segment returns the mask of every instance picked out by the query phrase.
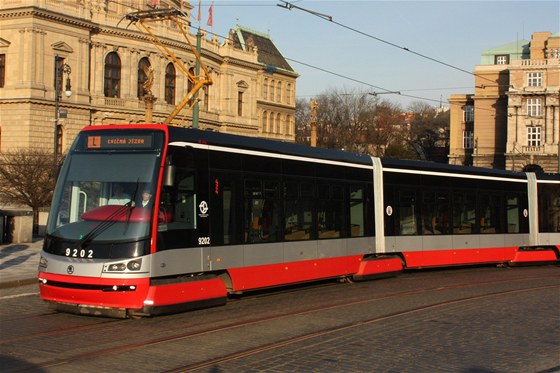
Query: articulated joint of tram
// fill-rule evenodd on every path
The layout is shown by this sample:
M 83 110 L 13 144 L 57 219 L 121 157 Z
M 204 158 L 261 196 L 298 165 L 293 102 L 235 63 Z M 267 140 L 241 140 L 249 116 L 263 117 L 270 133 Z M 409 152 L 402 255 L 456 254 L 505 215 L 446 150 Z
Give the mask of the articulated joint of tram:
M 403 272 L 404 266 L 403 260 L 399 256 L 393 255 L 385 255 L 381 256 L 373 255 L 371 256 L 365 256 L 361 262 L 358 271 L 352 275 L 352 279 L 356 281 L 362 281 L 377 278 L 391 277 Z
M 551 263 L 560 263 L 560 252 L 558 247 L 553 245 L 541 245 L 537 246 L 523 246 L 519 247 L 513 258 L 509 264 L 512 265 L 537 265 Z

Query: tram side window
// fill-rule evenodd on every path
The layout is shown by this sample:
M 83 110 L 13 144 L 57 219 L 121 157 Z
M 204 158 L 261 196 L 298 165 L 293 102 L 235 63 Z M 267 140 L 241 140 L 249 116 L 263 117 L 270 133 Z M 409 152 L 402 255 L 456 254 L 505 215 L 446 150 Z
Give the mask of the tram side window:
M 322 239 L 331 238 L 338 238 L 342 237 L 344 224 L 343 221 L 343 187 L 340 185 L 318 184 L 317 188 L 318 198 L 318 208 L 317 212 L 318 230 L 318 238 Z
M 480 233 L 484 234 L 495 233 L 503 233 L 501 214 L 501 199 L 499 195 L 487 194 L 481 194 L 478 201 L 479 211 L 479 217 Z
M 278 241 L 279 237 L 280 204 L 279 201 L 279 182 L 272 180 L 246 179 L 244 188 L 245 198 L 245 243 L 270 242 Z
M 508 233 L 520 233 L 520 215 L 521 217 L 519 202 L 519 197 L 515 196 L 509 196 L 507 199 L 507 221 Z
M 475 233 L 476 214 L 475 213 L 475 193 L 454 193 L 453 198 L 453 233 L 458 234 L 470 234 Z
M 438 234 L 447 234 L 449 226 L 449 199 L 447 194 L 429 191 L 425 191 L 422 195 L 423 201 L 421 215 L 422 229 L 423 235 Z
M 538 188 L 539 204 L 539 230 L 542 232 L 560 232 L 560 188 L 556 185 L 545 185 L 539 184 Z
M 294 181 L 287 181 L 284 185 L 284 209 L 285 213 L 284 240 L 288 241 L 303 240 L 307 240 L 313 238 L 314 234 L 312 230 L 313 222 L 312 206 L 314 199 L 313 189 L 314 185 L 310 182 L 303 182 L 299 183 Z
M 350 237 L 361 237 L 365 236 L 366 221 L 365 212 L 366 206 L 365 202 L 365 198 L 366 194 L 364 185 L 350 185 Z
M 411 191 L 401 190 L 399 193 L 399 235 L 417 235 L 417 228 L 416 213 L 417 209 L 415 192 Z

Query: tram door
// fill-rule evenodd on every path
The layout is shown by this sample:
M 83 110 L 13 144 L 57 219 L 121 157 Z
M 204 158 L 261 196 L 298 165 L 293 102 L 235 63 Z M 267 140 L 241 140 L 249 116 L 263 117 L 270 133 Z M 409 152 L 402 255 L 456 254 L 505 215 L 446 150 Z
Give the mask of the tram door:
M 157 251 L 184 248 L 198 248 L 210 245 L 210 234 L 209 219 L 210 213 L 208 198 L 208 188 L 207 151 L 198 149 L 170 147 L 168 162 L 172 167 L 172 175 L 168 175 L 167 185 L 163 185 L 161 189 L 158 217 L 158 230 Z

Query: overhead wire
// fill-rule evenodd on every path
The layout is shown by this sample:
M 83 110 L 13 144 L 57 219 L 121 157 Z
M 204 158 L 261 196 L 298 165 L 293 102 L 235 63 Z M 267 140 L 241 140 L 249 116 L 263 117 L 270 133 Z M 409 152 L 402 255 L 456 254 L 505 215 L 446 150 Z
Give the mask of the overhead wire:
M 405 97 L 426 101 L 436 102 L 441 104 L 442 100 L 406 94 L 404 92 L 435 90 L 441 90 L 437 88 L 425 89 L 394 90 L 382 87 L 342 74 L 314 65 L 284 56 L 283 57 L 288 61 L 335 76 L 367 86 L 381 91 L 388 94 L 394 94 Z M 409 52 L 419 56 L 447 66 L 466 73 L 477 76 L 476 74 L 436 59 L 411 50 L 409 48 L 401 47 L 396 44 L 377 37 L 335 21 L 330 16 L 294 5 L 293 2 L 282 1 L 287 6 L 277 5 L 288 9 L 295 8 L 319 17 L 349 30 Z M 109 2 L 130 7 L 130 9 L 141 9 L 133 6 L 131 2 L 127 2 L 116 0 L 107 0 Z M 207 31 L 208 34 L 222 38 L 223 40 L 234 41 L 228 36 L 224 36 L 217 33 Z M 264 48 L 260 48 L 259 53 L 275 55 L 279 52 L 276 51 L 269 51 Z M 219 4 L 214 3 L 214 6 L 234 6 L 234 4 Z M 243 4 L 243 6 L 256 6 L 260 4 Z M 487 80 L 495 82 L 487 78 L 481 77 Z M 261 4 L 263 6 L 274 6 L 270 5 Z M 372 92 L 374 94 L 380 92 Z
M 277 4 L 277 6 L 290 10 L 293 9 L 297 9 L 332 23 L 338 26 L 367 37 L 388 45 L 431 61 L 474 76 L 496 83 L 492 80 L 482 76 L 480 76 L 475 73 L 453 65 L 443 61 L 415 51 L 408 48 L 373 35 L 336 21 L 330 16 L 311 10 L 295 5 L 291 2 L 280 0 L 283 4 Z

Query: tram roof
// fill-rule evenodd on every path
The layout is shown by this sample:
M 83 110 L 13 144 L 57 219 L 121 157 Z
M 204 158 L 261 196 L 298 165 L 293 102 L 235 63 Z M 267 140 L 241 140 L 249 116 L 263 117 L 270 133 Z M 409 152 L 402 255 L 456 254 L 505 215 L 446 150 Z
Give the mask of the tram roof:
M 166 126 L 169 134 L 169 142 L 180 141 L 226 147 L 300 157 L 322 160 L 334 161 L 372 166 L 372 159 L 370 155 L 352 153 L 338 150 L 321 148 L 281 141 L 202 130 Z M 433 162 L 413 160 L 404 160 L 389 158 L 381 158 L 383 169 L 407 170 L 411 171 L 471 175 L 485 177 L 502 177 L 526 180 L 525 172 L 516 172 L 504 170 L 446 164 Z M 537 180 L 550 180 L 555 181 L 560 180 L 560 174 L 550 174 L 536 173 Z M 91 128 L 99 130 L 100 126 Z M 161 125 L 150 125 L 155 128 Z
M 294 156 L 367 165 L 373 165 L 370 155 L 352 153 L 343 151 L 314 147 L 298 144 L 266 139 L 207 131 L 169 127 L 170 142 L 177 141 L 196 142 L 211 145 L 236 148 Z M 388 158 L 381 158 L 383 168 L 389 168 L 441 173 L 477 175 L 483 177 L 504 177 L 522 179 L 526 179 L 526 173 L 477 167 L 453 165 L 432 162 L 413 160 L 403 160 Z M 549 177 L 541 175 L 539 179 Z
M 170 127 L 169 130 L 170 142 L 177 141 L 195 142 L 218 146 L 227 147 L 285 155 L 296 156 L 349 163 L 354 163 L 366 165 L 372 165 L 372 161 L 370 156 L 362 154 L 358 154 L 337 150 L 314 147 L 298 144 L 280 141 L 244 136 L 207 131 Z

